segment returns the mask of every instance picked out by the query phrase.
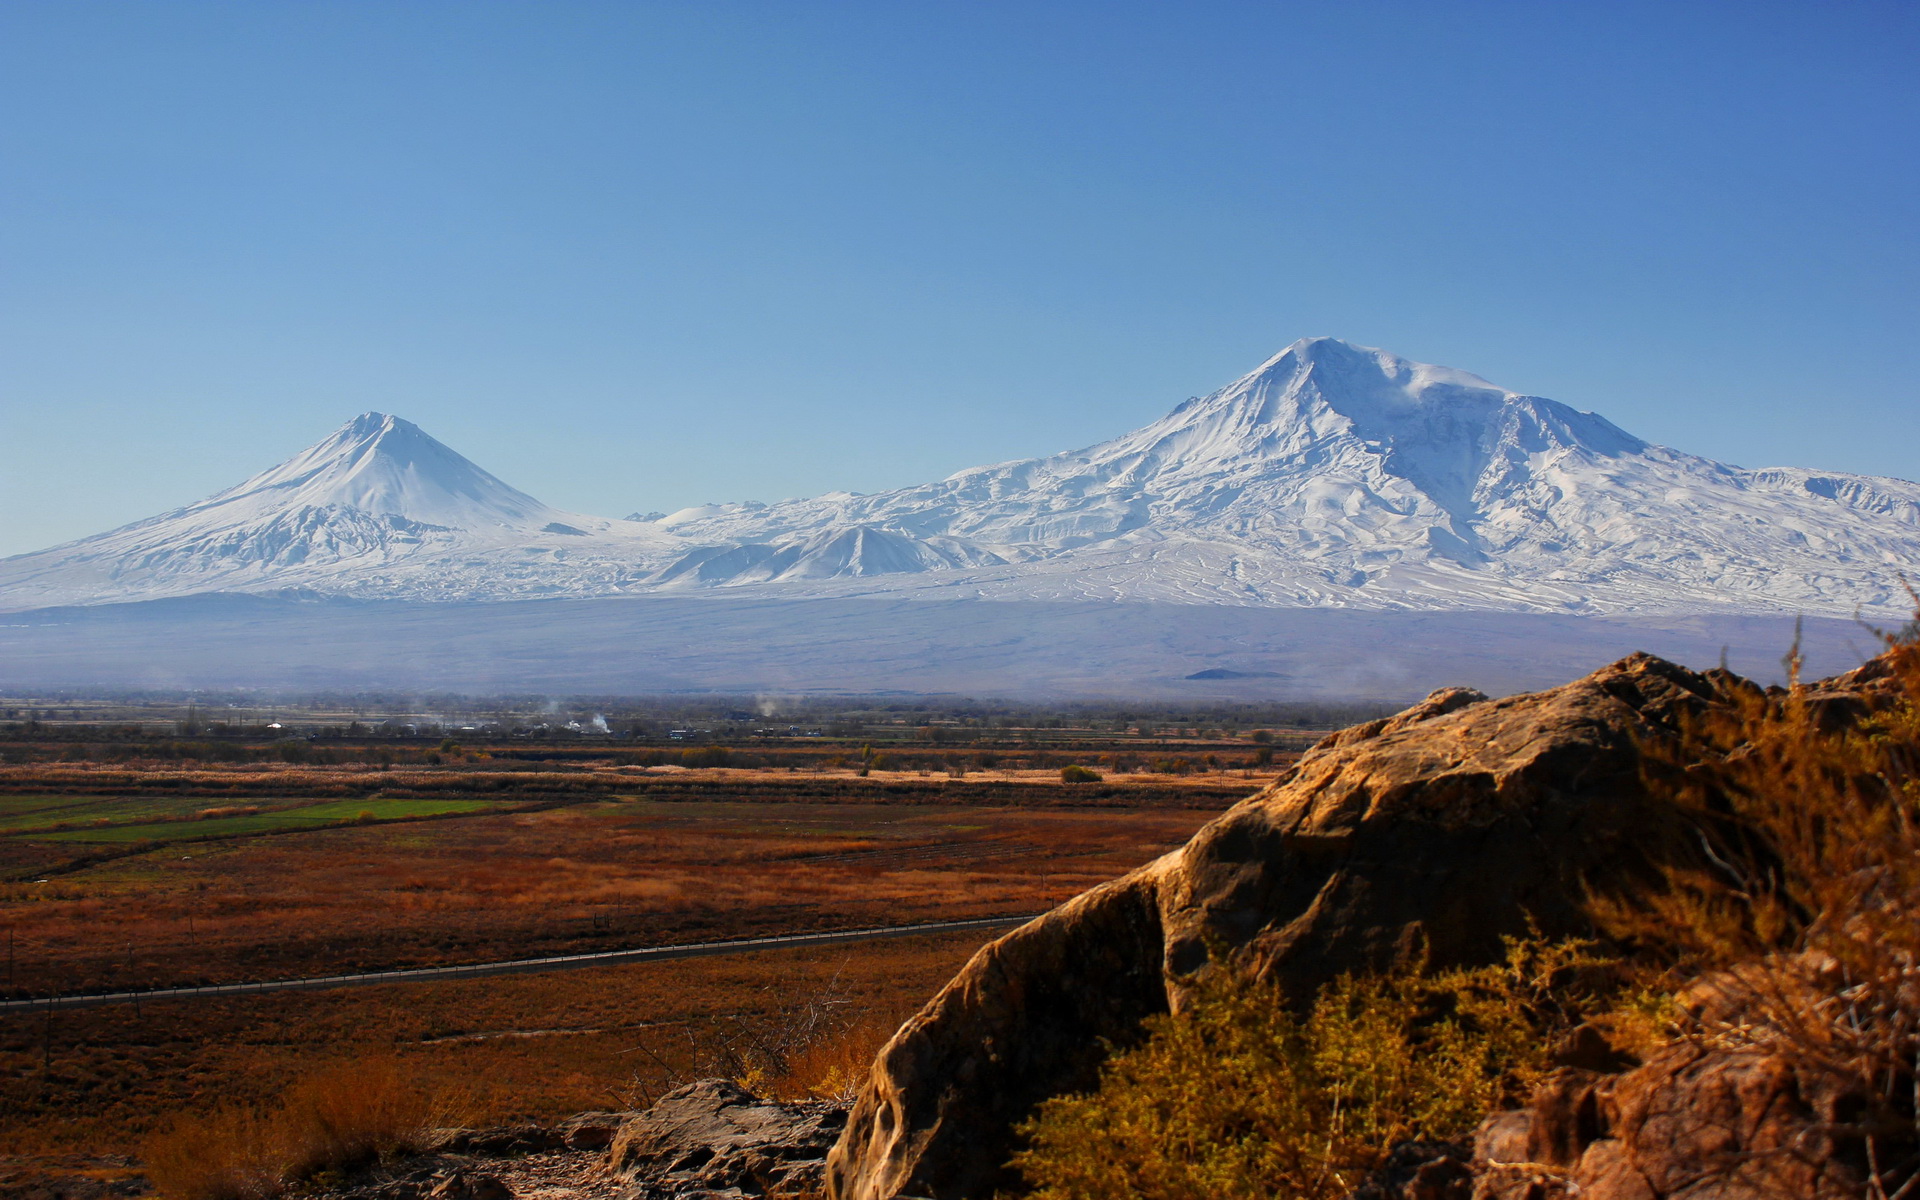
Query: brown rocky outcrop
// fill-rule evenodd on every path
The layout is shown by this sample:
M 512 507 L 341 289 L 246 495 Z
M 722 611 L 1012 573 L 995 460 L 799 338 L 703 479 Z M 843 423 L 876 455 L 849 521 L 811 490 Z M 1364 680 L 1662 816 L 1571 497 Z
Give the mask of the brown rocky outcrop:
M 500 1157 L 561 1150 L 599 1150 L 608 1147 L 620 1125 L 634 1114 L 593 1110 L 577 1114 L 555 1125 L 528 1123 L 471 1129 L 462 1128 L 437 1130 L 427 1137 L 424 1149 L 434 1153 Z
M 1863 1142 L 1845 1136 L 1853 1098 L 1827 1078 L 1807 1078 L 1779 1059 L 1759 1051 L 1679 1042 L 1656 1053 L 1646 1064 L 1624 1073 L 1602 1076 L 1575 1070 L 1564 1071 L 1541 1085 L 1527 1108 L 1496 1115 L 1483 1124 L 1474 1140 L 1472 1200 L 1805 1200 L 1838 1200 L 1865 1195 Z
M 1004 1184 L 1013 1127 L 1040 1099 L 1092 1083 L 1107 1045 L 1135 1038 L 1141 1018 L 1175 1007 L 1213 948 L 1249 953 L 1288 994 L 1304 998 L 1341 971 L 1382 968 L 1424 951 L 1438 964 L 1495 960 L 1503 935 L 1524 933 L 1530 920 L 1548 934 L 1579 930 L 1583 890 L 1629 884 L 1649 866 L 1644 845 L 1651 803 L 1640 782 L 1639 740 L 1670 735 L 1680 714 L 1714 703 L 1743 682 L 1722 673 L 1700 674 L 1638 654 L 1553 691 L 1496 700 L 1458 689 L 1440 692 L 1408 712 L 1328 737 L 1283 778 L 1204 827 L 1185 848 L 1086 894 L 985 947 L 882 1051 L 827 1167 L 829 1194 L 842 1200 L 985 1197 Z
M 844 1126 L 845 1109 L 826 1103 L 787 1104 L 761 1099 L 728 1080 L 706 1079 L 675 1089 L 646 1111 L 628 1116 L 612 1138 L 607 1165 L 608 1173 L 627 1184 L 616 1193 L 625 1200 L 683 1197 L 791 1195 L 819 1188 L 825 1155 Z

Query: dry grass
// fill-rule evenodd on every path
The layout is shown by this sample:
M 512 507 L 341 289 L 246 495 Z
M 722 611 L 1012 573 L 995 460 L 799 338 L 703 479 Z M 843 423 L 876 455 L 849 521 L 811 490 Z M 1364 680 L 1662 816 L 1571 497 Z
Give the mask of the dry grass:
M 184 1112 L 146 1138 L 140 1149 L 151 1183 L 168 1200 L 256 1200 L 281 1194 L 293 1183 L 387 1159 L 416 1147 L 434 1112 L 425 1094 L 390 1055 L 366 1059 L 332 1064 L 300 1080 L 273 1104 L 249 1107 L 222 1106 L 206 1113 Z
M 583 795 L 534 809 L 162 846 L 65 874 L 0 884 L 0 921 L 15 939 L 14 994 L 258 979 L 1039 910 L 1159 855 L 1262 780 L 1142 777 L 1065 787 L 1042 771 L 971 771 L 964 779 L 915 772 L 651 771 L 620 768 L 621 795 Z M 0 1016 L 0 1154 L 124 1152 L 167 1125 L 154 1156 L 213 1173 L 182 1191 L 240 1199 L 287 1160 L 211 1155 L 207 1146 L 274 1143 L 262 1121 L 285 1127 L 290 1087 L 339 1060 L 387 1057 L 434 1095 L 461 1097 L 452 1123 L 483 1124 L 629 1106 L 731 1057 L 763 1087 L 789 1097 L 845 1092 L 881 1042 L 991 934 L 981 932 L 498 979 L 261 996 Z M 388 794 L 426 792 L 431 771 L 238 767 L 183 771 L 175 764 L 157 776 L 231 800 L 133 796 L 112 802 L 130 811 L 285 806 L 285 797 L 387 775 Z M 831 1018 L 794 1037 L 796 997 L 832 996 Z M 78 790 L 130 765 L 58 764 Z M 780 1049 L 776 1056 L 743 1054 L 743 1030 Z M 487 772 L 598 781 L 593 771 Z M 265 790 L 305 772 L 305 791 Z M 209 1121 L 174 1124 L 179 1114 L 218 1112 Z M 5 852 L 45 843 L 0 837 Z
M 252 1109 L 218 1109 L 202 1117 L 182 1116 L 172 1125 L 148 1138 L 139 1149 L 149 1180 L 162 1195 L 179 1200 L 260 1200 L 280 1193 L 286 1178 L 275 1131 L 270 1129 L 260 1112 Z
M 292 1083 L 341 1060 L 389 1057 L 446 1109 L 436 1120 L 463 1125 L 552 1119 L 583 1110 L 631 1108 L 719 1062 L 743 1025 L 778 1027 L 799 997 L 831 993 L 844 998 L 842 1026 L 857 1038 L 912 1010 L 939 988 L 992 933 L 977 932 L 599 968 L 556 974 L 237 998 L 55 1012 L 50 1028 L 51 1069 L 43 1069 L 43 1017 L 21 1014 L 0 1019 L 0 1154 L 133 1152 L 144 1135 L 184 1112 L 271 1107 Z M 791 1078 L 768 1082 L 786 1095 L 801 1095 L 830 1075 L 833 1047 L 796 1055 Z M 849 1046 L 847 1060 L 862 1058 L 864 1049 Z
M 0 884 L 0 916 L 16 940 L 15 994 L 215 982 L 454 962 L 1043 909 L 1183 842 L 1212 812 L 1203 808 L 1013 808 L 924 804 L 762 804 L 750 800 L 666 801 L 645 798 L 409 824 L 351 827 L 165 848 L 36 883 Z
M 811 1043 L 790 1057 L 786 1074 L 768 1081 L 767 1093 L 785 1100 L 820 1099 L 851 1103 L 866 1078 L 877 1055 L 918 1005 L 896 1005 L 890 1009 L 849 1020 L 829 1037 Z
M 750 1091 L 788 1101 L 831 1100 L 851 1103 L 881 1048 L 890 1040 L 896 1030 L 921 1007 L 924 997 L 918 990 L 860 1004 L 837 972 L 825 985 L 767 1011 L 733 1015 L 713 1027 L 681 1067 L 657 1060 L 664 1073 L 659 1086 L 668 1089 L 696 1079 L 716 1076 L 732 1079 Z M 649 1104 L 654 1095 L 639 1097 Z

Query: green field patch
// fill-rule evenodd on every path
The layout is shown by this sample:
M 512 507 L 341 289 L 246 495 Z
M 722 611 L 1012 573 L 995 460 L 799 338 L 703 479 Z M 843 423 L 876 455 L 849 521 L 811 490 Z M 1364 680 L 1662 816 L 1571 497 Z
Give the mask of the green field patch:
M 31 840 L 97 844 L 124 844 L 142 841 L 179 841 L 204 838 L 240 837 L 292 830 L 327 828 L 359 820 L 368 813 L 375 822 L 488 811 L 502 807 L 499 801 L 455 799 L 389 800 L 337 800 L 247 815 L 158 823 L 116 824 L 23 834 Z
M 210 807 L 235 806 L 289 809 L 301 802 L 282 799 L 250 798 L 242 802 L 213 800 L 203 797 L 164 797 L 61 797 L 44 799 L 60 803 L 43 803 L 40 807 L 16 806 L 10 811 L 0 808 L 0 836 L 28 834 L 63 827 L 85 827 L 145 824 L 168 820 L 190 820 Z

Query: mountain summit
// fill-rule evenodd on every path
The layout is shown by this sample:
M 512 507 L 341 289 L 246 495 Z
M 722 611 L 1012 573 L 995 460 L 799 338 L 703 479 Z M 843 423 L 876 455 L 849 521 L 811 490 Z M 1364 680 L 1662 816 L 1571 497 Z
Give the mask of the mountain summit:
M 614 521 L 553 510 L 496 479 L 404 420 L 368 412 L 293 459 L 205 501 L 93 538 L 0 562 L 0 608 L 137 599 L 215 590 L 282 590 L 410 599 L 474 599 L 747 589 L 785 597 L 889 594 L 943 599 L 1092 600 L 1391 609 L 1496 609 L 1598 613 L 1654 610 L 1902 614 L 1908 602 L 1898 578 L 1920 569 L 1920 484 L 1787 468 L 1744 470 L 1642 441 L 1595 414 L 1500 388 L 1476 376 L 1327 337 L 1297 341 L 1247 375 L 1132 432 L 1073 452 L 964 470 L 937 482 L 870 495 L 842 493 L 772 504 L 703 505 L 651 520 Z
M 513 528 L 546 523 L 557 514 L 535 499 L 507 485 L 402 418 L 367 411 L 290 460 L 181 512 L 211 513 L 225 508 L 231 514 L 277 511 L 339 509 L 451 529 Z
M 1155 466 L 1160 477 L 1196 478 L 1239 474 L 1311 455 L 1315 447 L 1343 434 L 1387 452 L 1399 472 L 1436 494 L 1458 493 L 1503 445 L 1525 443 L 1536 448 L 1583 449 L 1607 455 L 1644 450 L 1646 445 L 1601 418 L 1550 401 L 1511 393 L 1466 372 L 1411 362 L 1391 354 L 1326 337 L 1300 340 L 1224 390 L 1184 404 L 1158 422 L 1087 453 L 1098 456 L 1135 454 Z
M 204 500 L 100 535 L 0 562 L 0 605 L 90 603 L 223 591 L 303 590 L 327 594 L 459 599 L 489 594 L 471 584 L 474 576 L 494 575 L 491 593 L 502 596 L 570 591 L 544 578 L 555 561 L 588 587 L 615 586 L 631 572 L 632 559 L 663 538 L 643 526 L 558 511 L 511 487 L 402 418 L 368 411 L 285 462 Z
M 1223 390 L 1181 404 L 1165 417 L 1127 435 L 1071 453 L 960 472 L 939 483 L 871 496 L 840 496 L 773 506 L 708 507 L 666 518 L 682 534 L 792 533 L 827 521 L 870 524 L 1009 544 L 1075 549 L 1141 530 L 1227 526 L 1233 536 L 1268 534 L 1298 544 L 1304 529 L 1323 530 L 1330 550 L 1404 532 L 1416 543 L 1438 528 L 1449 551 L 1477 536 L 1471 528 L 1485 505 L 1548 461 L 1571 455 L 1592 463 L 1647 452 L 1651 447 L 1600 418 L 1548 400 L 1508 392 L 1467 373 L 1410 361 L 1329 337 L 1300 340 Z

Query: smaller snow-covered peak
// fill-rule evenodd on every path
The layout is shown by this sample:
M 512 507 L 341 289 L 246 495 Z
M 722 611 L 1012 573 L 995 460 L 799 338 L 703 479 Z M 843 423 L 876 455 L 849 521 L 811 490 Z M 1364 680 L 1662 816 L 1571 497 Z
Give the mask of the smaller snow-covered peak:
M 426 443 L 441 445 L 417 425 L 400 417 L 375 411 L 367 411 L 347 422 L 308 451 L 324 453 L 347 453 L 357 449 L 380 447 L 391 453 L 405 453 L 408 445 Z
M 450 528 L 544 525 L 557 518 L 544 504 L 502 482 L 405 419 L 377 412 L 366 412 L 343 425 L 326 438 L 283 463 L 197 505 L 189 511 L 330 506 Z
M 451 599 L 475 595 L 546 594 L 584 586 L 616 592 L 683 549 L 679 540 L 647 523 L 614 521 L 555 509 L 502 482 L 403 418 L 368 411 L 288 460 L 205 500 L 103 534 L 0 562 L 0 597 L 31 595 L 43 603 L 93 602 L 220 591 L 279 590 L 289 586 L 378 594 L 395 585 L 416 595 Z

